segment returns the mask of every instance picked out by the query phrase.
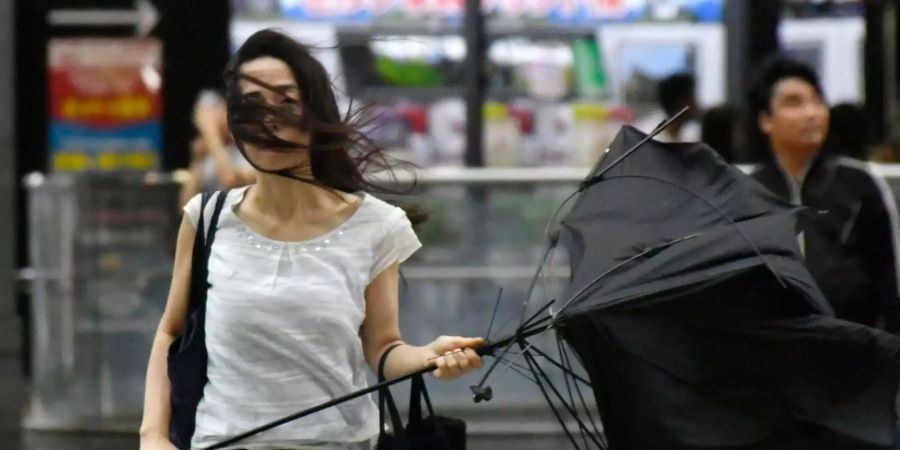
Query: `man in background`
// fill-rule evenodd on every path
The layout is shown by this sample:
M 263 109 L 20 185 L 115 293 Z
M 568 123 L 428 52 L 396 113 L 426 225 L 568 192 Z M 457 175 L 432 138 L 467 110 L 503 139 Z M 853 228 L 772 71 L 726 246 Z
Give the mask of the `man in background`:
M 658 85 L 657 96 L 661 110 L 646 117 L 637 124 L 637 128 L 646 133 L 650 133 L 661 123 L 669 117 L 673 116 L 686 107 L 691 108 L 676 121 L 656 136 L 656 140 L 663 142 L 697 142 L 700 137 L 700 129 L 695 119 L 701 116 L 696 97 L 696 81 L 694 75 L 690 73 L 684 72 L 671 75 L 661 80 Z
M 900 302 L 898 298 L 897 254 L 898 244 L 896 203 L 885 181 L 873 173 L 866 162 L 837 156 L 824 150 L 828 133 L 829 113 L 817 75 L 811 67 L 792 59 L 777 56 L 765 62 L 760 69 L 750 93 L 751 112 L 760 133 L 757 145 L 766 151 L 762 163 L 752 175 L 784 200 L 806 207 L 801 219 L 800 244 L 810 271 L 839 318 L 885 329 L 896 334 L 900 329 Z

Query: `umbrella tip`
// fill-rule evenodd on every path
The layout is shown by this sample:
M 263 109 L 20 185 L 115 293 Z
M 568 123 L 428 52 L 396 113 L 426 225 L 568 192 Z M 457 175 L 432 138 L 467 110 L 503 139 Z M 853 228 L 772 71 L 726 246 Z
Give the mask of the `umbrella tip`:
M 473 393 L 473 399 L 475 403 L 479 403 L 482 401 L 490 401 L 493 396 L 493 392 L 491 386 L 479 386 L 469 386 Z

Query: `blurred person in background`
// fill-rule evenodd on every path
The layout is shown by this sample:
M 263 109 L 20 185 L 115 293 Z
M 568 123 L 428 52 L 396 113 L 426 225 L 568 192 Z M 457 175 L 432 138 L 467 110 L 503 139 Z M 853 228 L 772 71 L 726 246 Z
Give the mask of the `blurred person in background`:
M 872 160 L 881 163 L 900 163 L 900 125 L 892 130 L 886 140 L 873 151 Z
M 708 109 L 703 115 L 701 119 L 701 141 L 713 148 L 726 162 L 733 163 L 735 155 L 734 152 L 735 134 L 738 122 L 738 115 L 734 108 L 728 105 L 721 105 Z
M 900 302 L 898 298 L 897 253 L 897 211 L 893 196 L 885 181 L 873 173 L 865 162 L 835 155 L 825 150 L 829 121 L 829 112 L 817 74 L 809 65 L 785 57 L 775 56 L 767 60 L 760 68 L 750 92 L 751 115 L 757 120 L 756 146 L 766 150 L 766 156 L 752 175 L 774 193 L 792 203 L 806 207 L 800 218 L 801 232 L 798 238 L 809 270 L 839 318 L 885 329 L 896 334 L 900 329 Z
M 662 142 L 696 142 L 701 137 L 697 119 L 701 115 L 696 98 L 696 81 L 694 75 L 690 73 L 684 72 L 671 75 L 663 79 L 658 85 L 657 96 L 661 109 L 640 120 L 636 127 L 646 133 L 650 133 L 661 123 L 686 107 L 690 108 L 687 112 L 656 136 L 655 139 Z
M 829 136 L 828 140 L 831 144 L 829 149 L 839 155 L 865 161 L 869 159 L 870 152 L 868 143 L 869 127 L 864 108 L 860 105 L 851 103 L 842 103 L 833 106 L 830 111 Z
M 184 205 L 187 201 L 200 192 L 244 186 L 253 182 L 255 178 L 254 170 L 238 149 L 228 128 L 225 102 L 221 95 L 213 90 L 204 90 L 200 94 L 194 108 L 193 119 L 198 135 L 191 143 L 191 159 L 188 176 L 182 186 L 180 205 Z
M 483 343 L 480 338 L 442 337 L 422 346 L 403 343 L 399 323 L 399 265 L 422 246 L 411 225 L 418 218 L 373 196 L 372 192 L 386 192 L 366 176 L 374 171 L 390 171 L 395 166 L 361 130 L 353 116 L 341 117 L 328 73 L 306 46 L 277 31 L 265 30 L 252 34 L 231 59 L 225 71 L 229 126 L 240 149 L 255 170 L 256 184 L 227 191 L 209 255 L 204 341 L 208 356 L 205 387 L 197 409 L 191 448 L 202 448 L 297 411 L 367 387 L 367 370 L 376 371 L 382 361 L 387 380 L 435 365 L 437 378 L 455 378 L 482 365 L 482 359 L 471 349 Z M 140 450 L 174 450 L 168 434 L 172 414 L 167 352 L 184 328 L 189 305 L 193 245 L 202 202 L 199 194 L 188 201 L 178 237 L 170 294 L 153 343 L 147 371 Z M 379 410 L 367 395 L 251 437 L 228 449 L 296 449 L 369 450 L 379 433 Z M 212 210 L 212 199 L 202 215 L 208 219 Z

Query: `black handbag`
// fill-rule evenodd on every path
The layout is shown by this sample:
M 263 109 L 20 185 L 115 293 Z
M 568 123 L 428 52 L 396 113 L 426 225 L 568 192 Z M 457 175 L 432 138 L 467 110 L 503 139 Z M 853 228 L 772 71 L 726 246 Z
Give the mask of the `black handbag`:
M 168 364 L 168 375 L 171 386 L 171 415 L 169 425 L 169 439 L 179 450 L 189 450 L 195 427 L 196 411 L 207 381 L 207 361 L 208 357 L 205 342 L 205 317 L 207 293 L 210 286 L 208 282 L 208 261 L 212 245 L 214 241 L 218 221 L 228 190 L 219 191 L 207 231 L 204 234 L 204 212 L 212 194 L 203 193 L 192 253 L 192 264 L 189 295 L 189 305 L 184 327 L 180 336 L 170 345 L 167 358 Z
M 435 415 L 424 380 L 421 374 L 411 378 L 411 388 L 409 414 L 405 428 L 388 387 L 379 391 L 379 400 L 380 430 L 376 450 L 466 450 L 466 424 L 462 420 Z M 384 381 L 383 368 L 387 354 L 397 346 L 387 349 L 382 356 L 378 368 L 379 382 Z M 387 433 L 385 426 L 385 410 L 387 410 L 393 429 L 393 433 Z M 424 399 L 429 417 L 423 417 L 421 404 Z

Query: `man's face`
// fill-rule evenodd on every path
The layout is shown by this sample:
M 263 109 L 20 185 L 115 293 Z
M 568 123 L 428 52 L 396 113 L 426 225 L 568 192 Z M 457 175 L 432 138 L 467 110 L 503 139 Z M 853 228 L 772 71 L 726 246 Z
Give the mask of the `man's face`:
M 774 148 L 799 151 L 818 151 L 824 142 L 828 131 L 829 111 L 821 96 L 812 85 L 800 78 L 787 78 L 778 82 L 774 87 L 769 106 L 769 111 L 760 113 L 759 124 L 761 131 L 768 135 Z

